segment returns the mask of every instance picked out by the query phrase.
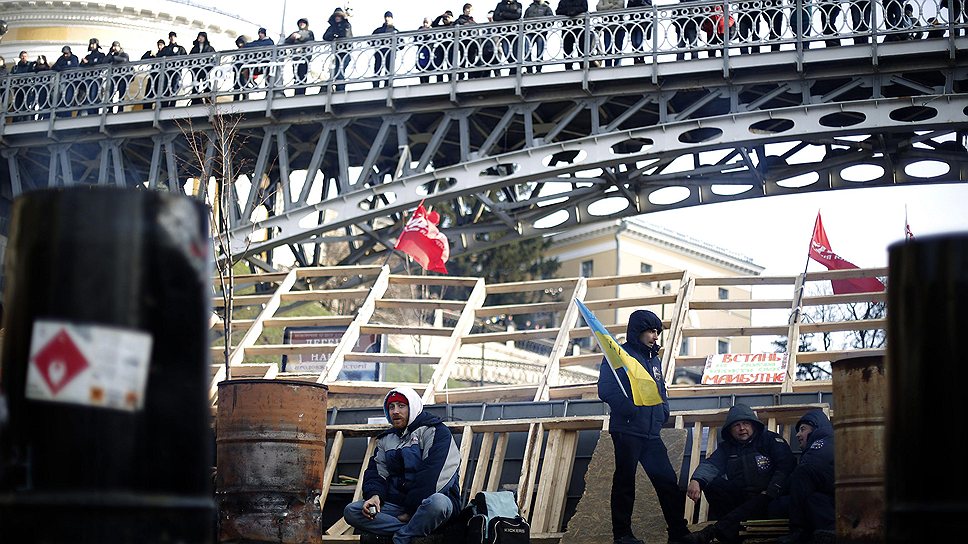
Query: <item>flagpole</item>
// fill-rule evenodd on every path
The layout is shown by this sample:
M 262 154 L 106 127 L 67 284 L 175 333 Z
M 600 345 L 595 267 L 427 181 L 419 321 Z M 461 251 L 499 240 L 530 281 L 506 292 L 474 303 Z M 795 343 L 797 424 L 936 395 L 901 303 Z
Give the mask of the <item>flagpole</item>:
M 803 273 L 803 279 L 800 284 L 796 297 L 793 314 L 792 314 L 789 322 L 790 324 L 795 323 L 799 320 L 802 308 L 802 301 L 806 279 L 806 276 L 810 260 L 810 251 L 812 248 L 813 241 L 820 219 L 820 210 L 818 210 L 813 230 L 811 232 L 807 255 Z

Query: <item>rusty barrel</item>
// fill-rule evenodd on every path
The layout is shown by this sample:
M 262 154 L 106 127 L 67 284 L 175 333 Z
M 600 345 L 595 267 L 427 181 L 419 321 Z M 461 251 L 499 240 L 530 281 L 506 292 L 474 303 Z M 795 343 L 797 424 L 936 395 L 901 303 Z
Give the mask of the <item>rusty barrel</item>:
M 217 461 L 216 494 L 219 510 L 219 541 L 230 542 L 319 543 L 322 535 L 320 498 L 325 467 L 327 387 L 321 384 L 287 380 L 238 379 L 219 383 L 216 438 Z
M 842 359 L 832 363 L 834 404 L 835 410 L 833 421 L 835 440 L 836 530 L 838 543 L 881 543 L 884 535 L 883 519 L 885 500 L 884 476 L 885 458 L 885 417 L 887 406 L 887 382 L 885 377 L 883 356 L 868 356 Z
M 888 359 L 889 400 L 887 443 L 887 543 L 955 541 L 962 532 L 961 525 L 968 516 L 968 502 L 962 474 L 966 439 L 962 428 L 965 398 L 964 366 L 966 332 L 968 328 L 968 234 L 928 237 L 892 245 L 889 249 L 888 326 Z

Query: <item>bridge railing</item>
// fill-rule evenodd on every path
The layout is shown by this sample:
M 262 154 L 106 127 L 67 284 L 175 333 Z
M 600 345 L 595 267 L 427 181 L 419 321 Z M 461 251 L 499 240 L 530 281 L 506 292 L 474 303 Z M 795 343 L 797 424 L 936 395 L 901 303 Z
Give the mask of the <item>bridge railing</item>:
M 866 43 L 877 57 L 879 44 L 927 38 L 948 38 L 947 48 L 954 54 L 956 36 L 965 34 L 966 24 L 963 3 L 950 0 L 852 0 L 760 0 L 756 1 L 686 0 L 676 4 L 590 13 L 575 17 L 532 18 L 511 22 L 451 26 L 390 34 L 363 36 L 339 41 L 240 49 L 210 54 L 158 58 L 124 64 L 56 72 L 10 75 L 0 82 L 4 104 L 0 116 L 19 122 L 149 107 L 158 108 L 233 100 L 315 94 L 330 96 L 345 89 L 415 85 L 431 81 L 452 81 L 506 75 L 579 69 L 585 71 L 612 65 L 672 63 L 687 58 L 720 56 L 726 71 L 737 56 L 759 51 L 796 51 L 802 61 L 804 49 Z M 953 14 L 947 3 L 956 3 Z

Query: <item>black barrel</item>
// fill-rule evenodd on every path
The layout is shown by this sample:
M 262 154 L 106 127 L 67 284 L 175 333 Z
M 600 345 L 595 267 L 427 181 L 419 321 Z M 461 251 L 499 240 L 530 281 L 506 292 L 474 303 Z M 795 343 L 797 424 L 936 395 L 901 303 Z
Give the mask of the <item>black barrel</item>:
M 9 402 L 10 422 L 1 435 L 0 540 L 13 543 L 212 542 L 215 514 L 211 480 L 212 440 L 208 394 L 210 376 L 207 322 L 211 313 L 208 216 L 205 206 L 187 197 L 141 190 L 82 187 L 29 193 L 15 201 L 6 264 L 5 337 L 0 385 Z
M 968 501 L 965 497 L 964 458 L 967 440 L 964 429 L 965 381 L 962 376 L 965 366 L 968 331 L 968 233 L 913 240 L 893 245 L 889 251 L 888 324 L 887 370 L 889 403 L 887 426 L 886 507 L 887 541 L 893 543 L 944 542 L 958 540 L 962 525 L 968 516 Z

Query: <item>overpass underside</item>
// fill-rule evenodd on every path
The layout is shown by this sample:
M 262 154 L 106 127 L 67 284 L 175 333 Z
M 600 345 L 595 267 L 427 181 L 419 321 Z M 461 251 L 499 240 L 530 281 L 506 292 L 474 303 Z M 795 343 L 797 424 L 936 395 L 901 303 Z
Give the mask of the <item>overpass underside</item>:
M 113 114 L 106 103 L 52 107 L 49 119 L 35 112 L 2 126 L 2 151 L 7 167 L 0 172 L 0 190 L 7 200 L 27 190 L 81 184 L 103 184 L 185 192 L 206 198 L 231 189 L 232 205 L 218 207 L 231 223 L 232 253 L 262 262 L 270 249 L 288 246 L 300 265 L 371 262 L 392 243 L 408 210 L 424 199 L 440 211 L 455 254 L 603 220 L 707 203 L 844 188 L 965 181 L 968 177 L 964 132 L 968 124 L 968 65 L 962 52 L 968 45 L 952 22 L 950 35 L 942 39 L 891 41 L 875 29 L 873 43 L 824 48 L 816 31 L 810 50 L 802 37 L 780 37 L 776 53 L 741 54 L 737 43 L 720 46 L 728 55 L 677 61 L 675 54 L 717 50 L 714 45 L 616 53 L 624 65 L 598 66 L 609 57 L 598 51 L 574 59 L 550 47 L 541 63 L 527 60 L 485 67 L 498 73 L 480 79 L 481 65 L 461 64 L 461 45 L 448 66 L 419 73 L 405 66 L 409 34 L 392 38 L 400 56 L 388 83 L 372 72 L 372 57 L 389 44 L 358 38 L 347 51 L 346 80 L 330 81 L 341 51 L 335 48 L 306 82 L 294 81 L 288 64 L 278 64 L 279 76 L 259 87 L 181 85 L 172 96 L 97 95 L 125 111 Z M 210 82 L 242 60 L 220 54 L 151 67 L 188 79 L 204 63 Z M 467 43 L 466 30 L 448 30 L 439 43 Z M 607 21 L 593 21 L 590 14 L 583 24 L 607 33 Z M 548 32 L 569 32 L 558 17 Z M 265 50 L 274 59 L 284 57 L 285 47 Z M 580 69 L 561 69 L 575 59 Z

